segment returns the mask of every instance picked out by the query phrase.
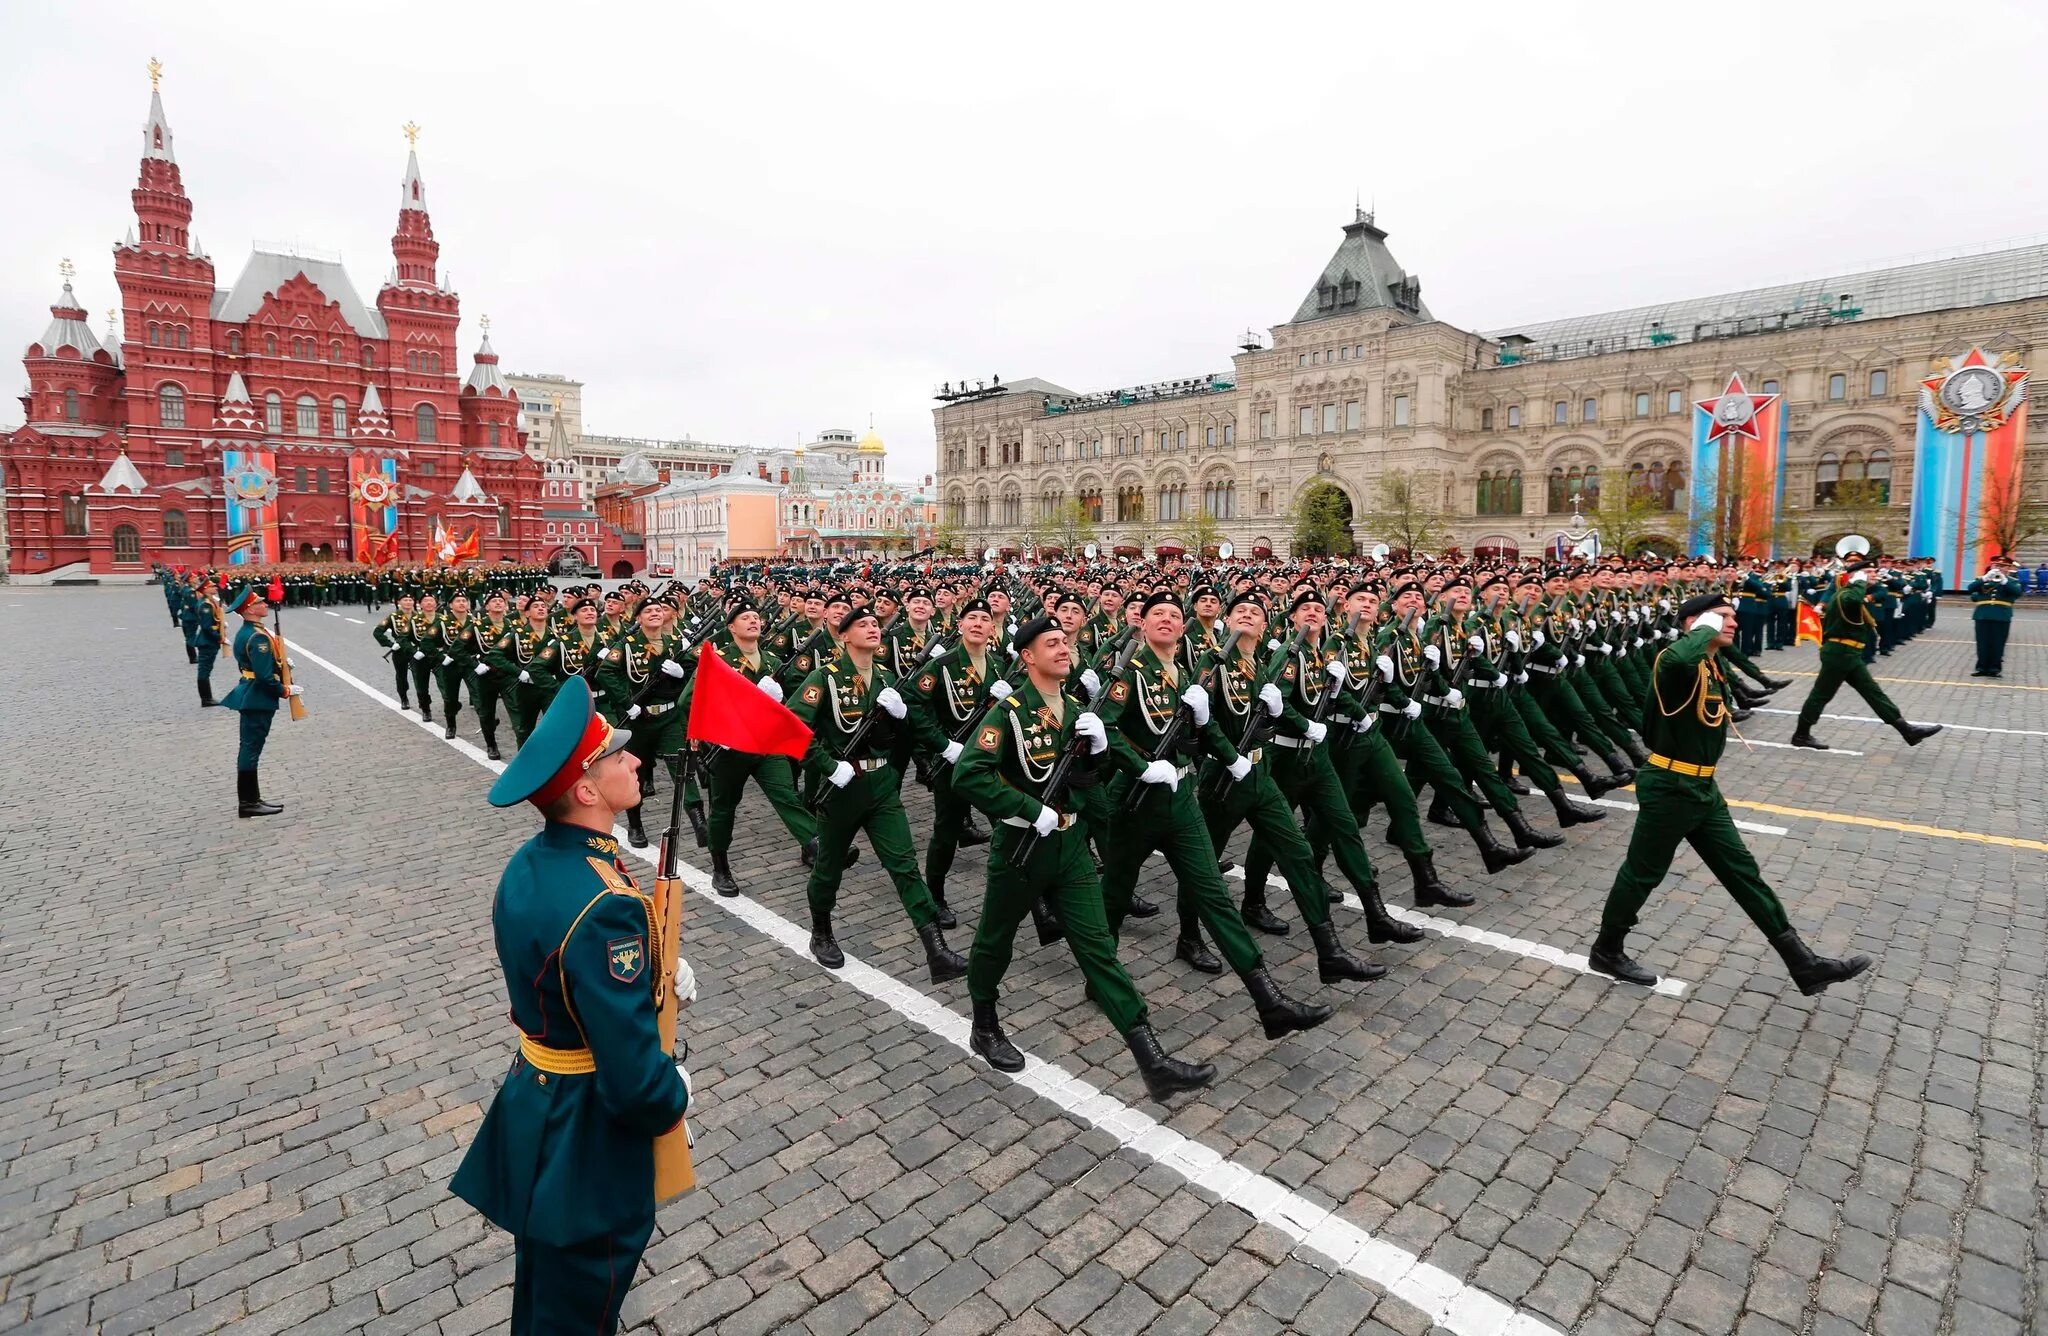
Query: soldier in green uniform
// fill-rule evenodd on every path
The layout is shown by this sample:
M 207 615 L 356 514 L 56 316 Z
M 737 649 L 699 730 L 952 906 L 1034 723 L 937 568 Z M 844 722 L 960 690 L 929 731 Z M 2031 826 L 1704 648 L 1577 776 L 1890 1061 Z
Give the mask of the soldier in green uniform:
M 202 577 L 195 595 L 199 611 L 192 639 L 196 652 L 196 679 L 199 698 L 203 708 L 217 705 L 212 693 L 211 676 L 216 659 L 225 639 L 224 615 L 211 579 Z
M 430 591 L 419 595 L 411 622 L 411 651 L 406 662 L 423 722 L 433 723 L 430 688 L 437 659 L 438 629 L 440 619 L 436 595 Z
M 557 669 L 558 650 L 549 627 L 546 604 L 530 599 L 522 614 L 495 643 L 484 659 L 494 675 L 499 677 L 517 745 L 523 747 L 562 682 Z
M 431 629 L 426 645 L 438 683 L 444 710 L 444 738 L 455 739 L 464 683 L 471 683 L 471 701 L 475 703 L 475 668 L 479 660 L 476 644 L 477 627 L 470 614 L 470 601 L 466 592 L 458 590 L 450 596 L 448 615 Z
M 961 758 L 969 729 L 991 703 L 1011 694 L 989 652 L 996 625 L 993 608 L 985 599 L 974 599 L 959 607 L 958 643 L 938 658 L 928 660 L 908 682 L 904 691 L 911 708 L 911 731 L 922 751 L 937 755 L 932 777 L 933 819 L 925 858 L 925 882 L 938 908 L 941 927 L 957 926 L 944 889 L 958 847 L 988 842 L 987 832 L 968 831 L 971 803 L 952 788 L 950 767 Z
M 1636 787 L 1639 809 L 1625 860 L 1611 887 L 1588 962 L 1592 969 L 1628 982 L 1652 987 L 1659 976 L 1628 957 L 1625 940 L 1648 897 L 1665 876 L 1680 842 L 1688 843 L 1780 954 L 1801 992 L 1810 995 L 1863 972 L 1872 962 L 1866 955 L 1840 960 L 1816 957 L 1804 944 L 1742 841 L 1714 778 L 1730 724 L 1730 704 L 1717 652 L 1733 641 L 1727 596 L 1711 592 L 1688 599 L 1677 611 L 1686 633 L 1660 651 L 1654 667 L 1653 700 L 1644 720 L 1651 761 L 1639 774 Z
M 1011 959 L 1016 929 L 1035 903 L 1048 899 L 1057 909 L 1069 947 L 1086 981 L 1086 992 L 1126 1041 L 1154 1099 L 1208 1085 L 1215 1077 L 1214 1066 L 1188 1064 L 1166 1056 L 1153 1030 L 1144 1001 L 1118 957 L 1095 868 L 1075 817 L 1046 803 L 1099 784 L 1101 760 L 1108 750 L 1107 728 L 1099 715 L 1077 709 L 1062 693 L 1073 659 L 1063 628 L 1043 616 L 1019 628 L 1015 641 L 1025 680 L 994 706 L 959 761 L 953 784 L 996 823 L 988 861 L 985 897 L 969 956 L 968 989 L 973 1011 L 970 1047 L 1000 1071 L 1022 1071 L 1024 1060 L 1001 1029 L 998 1008 L 1000 983 Z M 1062 795 L 1046 791 L 1063 752 L 1076 751 L 1073 780 Z M 1019 845 L 1035 839 L 1035 847 L 1020 861 Z
M 678 758 L 685 743 L 684 715 L 676 708 L 690 671 L 687 640 L 669 633 L 670 617 L 677 610 L 671 595 L 645 601 L 638 610 L 637 627 L 613 643 L 597 672 L 610 698 L 627 701 L 624 718 L 635 734 L 632 746 L 643 767 L 641 773 L 643 796 L 651 791 L 653 765 L 659 759 L 668 763 L 672 783 L 677 779 Z M 628 842 L 636 848 L 648 844 L 638 804 L 627 812 Z
M 237 765 L 238 817 L 264 817 L 282 812 L 282 805 L 268 802 L 261 795 L 259 772 L 261 757 L 280 702 L 301 693 L 301 687 L 286 684 L 282 648 L 265 623 L 271 607 L 259 586 L 253 582 L 229 593 L 223 606 L 244 619 L 233 641 L 233 654 L 241 679 L 222 699 L 221 704 L 240 713 Z
M 393 664 L 395 690 L 402 709 L 411 709 L 410 692 L 412 655 L 416 647 L 414 628 L 414 598 L 410 592 L 399 592 L 395 597 L 393 610 L 372 629 L 373 639 L 387 650 L 387 656 Z
M 1825 751 L 1827 747 L 1810 732 L 1837 691 L 1845 683 L 1857 691 L 1882 721 L 1894 728 L 1912 746 L 1942 731 L 1942 725 L 1909 723 L 1874 679 L 1867 666 L 1869 655 L 1878 642 L 1879 620 L 1873 615 L 1865 592 L 1869 577 L 1866 560 L 1853 555 L 1846 563 L 1842 581 L 1829 597 L 1824 608 L 1819 670 L 1799 713 L 1791 745 Z
M 894 727 L 869 718 L 876 712 L 900 724 L 910 710 L 887 670 L 875 660 L 881 645 L 881 620 L 870 610 L 850 607 L 836 626 L 844 654 L 812 671 L 799 686 L 792 709 L 814 732 L 803 766 L 823 802 L 818 808 L 818 849 L 806 889 L 812 917 L 811 954 L 828 969 L 842 968 L 845 958 L 833 934 L 832 915 L 853 835 L 864 830 L 923 945 L 932 982 L 939 984 L 965 974 L 966 961 L 946 946 L 934 900 L 917 872 L 915 850 L 900 797 L 901 769 L 892 756 Z
M 471 700 L 476 710 L 488 757 L 494 760 L 503 759 L 496 739 L 499 720 L 498 707 L 508 683 L 491 662 L 497 644 L 511 629 L 506 615 L 507 598 L 503 589 L 494 587 L 487 591 L 483 601 L 483 615 L 473 623 L 471 638 L 474 650 L 470 681 Z
M 196 574 L 181 583 L 178 611 L 178 620 L 187 653 L 188 663 L 197 664 L 196 635 L 201 613 L 197 589 L 198 578 Z
M 510 1331 L 520 1336 L 581 1332 L 612 1334 L 655 1220 L 653 1142 L 678 1127 L 694 1102 L 688 1070 L 662 1047 L 657 1020 L 668 987 L 688 1001 L 696 984 L 679 956 L 674 979 L 665 976 L 656 908 L 622 863 L 611 831 L 621 809 L 638 798 L 637 762 L 623 750 L 630 737 L 596 714 L 585 682 L 564 682 L 520 751 L 490 790 L 493 806 L 532 802 L 546 824 L 517 851 L 499 880 L 492 907 L 493 934 L 519 1050 L 449 1188 L 515 1239 L 515 1268 Z
M 1994 678 L 2002 676 L 2003 658 L 2019 590 L 2008 574 L 2009 558 L 2002 556 L 1994 559 L 1984 575 L 1968 585 L 1967 593 L 1972 605 L 1973 630 L 1976 646 L 1976 665 L 1971 675 Z
M 792 837 L 803 848 L 806 865 L 815 860 L 816 821 L 796 793 L 789 760 L 782 756 L 762 756 L 722 748 L 701 762 L 708 768 L 708 847 L 713 867 L 713 888 L 720 896 L 733 897 L 740 893 L 728 859 L 737 810 L 749 779 L 761 790 Z M 726 637 L 699 652 L 714 652 L 771 699 L 781 703 L 784 694 L 777 677 L 780 661 L 761 644 L 762 620 L 758 610 L 742 598 L 729 605 Z M 680 700 L 682 717 L 687 720 L 696 681 L 694 675 Z

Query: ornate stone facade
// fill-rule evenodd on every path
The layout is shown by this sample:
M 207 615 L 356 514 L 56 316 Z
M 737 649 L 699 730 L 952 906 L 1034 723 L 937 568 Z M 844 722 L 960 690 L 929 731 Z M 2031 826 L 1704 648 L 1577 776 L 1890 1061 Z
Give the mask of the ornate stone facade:
M 1051 518 L 1066 500 L 1082 500 L 1102 548 L 1151 551 L 1190 533 L 1189 517 L 1206 512 L 1238 551 L 1290 551 L 1290 506 L 1313 483 L 1333 483 L 1351 502 L 1362 547 L 1379 538 L 1361 518 L 1375 508 L 1380 478 L 1398 468 L 1426 483 L 1461 548 L 1535 553 L 1571 529 L 1575 503 L 1590 514 L 1603 486 L 1627 483 L 1671 509 L 1651 518 L 1652 546 L 1684 547 L 1694 404 L 1719 394 L 1735 371 L 1751 389 L 1785 396 L 1787 474 L 1781 515 L 1802 546 L 1829 540 L 1851 522 L 1892 551 L 1904 551 L 1919 385 L 1934 362 L 1976 346 L 2032 364 L 2048 336 L 2048 245 L 1481 334 L 1434 319 L 1372 219 L 1361 213 L 1291 320 L 1273 327 L 1269 347 L 1248 341 L 1227 371 L 1087 396 L 1038 379 L 985 387 L 947 386 L 935 411 L 942 517 L 969 550 L 1055 541 Z M 2027 448 L 2028 494 L 2039 495 L 2048 429 L 2035 414 Z M 1837 502 L 1856 500 L 1853 518 Z

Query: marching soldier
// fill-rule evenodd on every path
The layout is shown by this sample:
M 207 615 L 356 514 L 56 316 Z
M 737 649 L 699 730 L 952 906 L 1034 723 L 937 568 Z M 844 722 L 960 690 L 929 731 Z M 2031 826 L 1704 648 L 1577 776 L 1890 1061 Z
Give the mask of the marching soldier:
M 640 796 L 627 732 L 613 729 L 594 709 L 588 686 L 578 679 L 565 682 L 489 794 L 494 807 L 533 803 L 546 824 L 517 851 L 500 878 L 492 907 L 493 934 L 519 1050 L 449 1188 L 515 1239 L 512 1331 L 519 1336 L 580 1332 L 612 1334 L 655 1220 L 653 1142 L 678 1127 L 694 1102 L 688 1070 L 662 1050 L 657 1017 L 669 987 L 685 1002 L 694 995 L 695 980 L 679 956 L 674 979 L 662 977 L 660 931 L 654 905 L 622 863 L 611 831 L 619 813 Z
M 483 602 L 484 614 L 473 624 L 471 639 L 474 649 L 474 661 L 471 670 L 471 700 L 477 712 L 489 759 L 502 760 L 497 738 L 499 719 L 498 708 L 508 684 L 491 662 L 497 644 L 511 629 L 506 615 L 507 599 L 504 589 L 495 587 L 487 592 Z
M 530 598 L 519 619 L 494 644 L 484 660 L 502 683 L 501 692 L 509 713 L 517 746 L 523 747 L 561 683 L 556 660 L 558 651 L 548 625 L 548 609 L 542 601 Z
M 1829 596 L 1823 612 L 1823 637 L 1818 674 L 1799 713 L 1791 745 L 1819 750 L 1829 749 L 1810 732 L 1837 691 L 1845 683 L 1857 691 L 1878 717 L 1897 731 L 1911 747 L 1943 730 L 1940 724 L 1909 723 L 1868 671 L 1867 661 L 1878 643 L 1880 620 L 1874 616 L 1865 592 L 1869 577 L 1865 558 L 1853 555 L 1846 562 L 1841 585 Z
M 671 782 L 677 782 L 677 758 L 684 747 L 684 718 L 677 706 L 690 671 L 687 640 L 668 634 L 670 616 L 677 610 L 672 595 L 645 601 L 638 610 L 637 626 L 612 645 L 597 672 L 611 698 L 626 701 L 625 719 L 634 732 L 633 751 L 640 760 L 643 797 L 651 791 L 653 766 L 658 759 L 669 763 Z M 627 812 L 628 843 L 637 848 L 648 844 L 638 803 Z
M 261 794 L 259 772 L 261 757 L 280 702 L 302 693 L 302 688 L 290 683 L 281 644 L 264 623 L 271 609 L 261 589 L 253 582 L 230 593 L 224 606 L 244 619 L 233 641 L 233 655 L 242 679 L 222 700 L 221 704 L 240 713 L 237 765 L 238 817 L 266 817 L 282 812 L 282 805 L 265 801 Z
M 940 754 L 931 785 L 934 806 L 933 823 L 926 854 L 925 882 L 938 908 L 941 927 L 956 927 L 955 917 L 947 902 L 945 884 L 958 847 L 988 843 L 987 832 L 967 829 L 972 805 L 952 788 L 951 767 L 961 758 L 969 729 L 992 701 L 1008 697 L 1011 687 L 990 662 L 989 648 L 995 629 L 994 611 L 988 601 L 976 598 L 958 608 L 959 642 L 948 652 L 926 663 L 909 685 L 907 698 L 912 708 L 912 731 L 925 751 Z
M 476 643 L 478 627 L 470 618 L 470 597 L 459 589 L 450 596 L 448 615 L 431 631 L 428 648 L 430 655 L 438 648 L 439 656 L 434 666 L 444 708 L 445 738 L 455 739 L 464 683 L 469 682 L 472 705 L 477 704 L 476 667 L 479 661 Z
M 1864 972 L 1872 963 L 1867 955 L 1838 960 L 1814 956 L 1802 941 L 1741 838 L 1713 776 L 1726 742 L 1731 710 L 1717 651 L 1732 643 L 1727 596 L 1709 592 L 1689 599 L 1677 610 L 1686 633 L 1659 652 L 1654 669 L 1652 708 L 1645 715 L 1651 758 L 1637 778 L 1638 813 L 1625 860 L 1612 885 L 1588 962 L 1592 969 L 1627 982 L 1654 987 L 1659 976 L 1628 957 L 1624 942 L 1647 898 L 1664 877 L 1680 842 L 1688 842 L 1779 953 L 1802 993 L 1810 995 Z

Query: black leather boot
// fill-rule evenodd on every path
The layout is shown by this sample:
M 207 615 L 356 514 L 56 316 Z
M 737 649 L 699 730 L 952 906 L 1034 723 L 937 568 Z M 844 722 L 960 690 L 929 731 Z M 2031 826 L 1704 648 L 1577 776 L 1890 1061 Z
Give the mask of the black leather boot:
M 495 727 L 485 729 L 486 756 L 493 760 L 503 760 L 498 744 Z
M 1659 980 L 1659 975 L 1629 958 L 1625 950 L 1626 931 L 1612 932 L 1603 928 L 1597 936 L 1588 958 L 1589 967 L 1596 972 L 1627 982 L 1647 987 L 1655 985 Z
M 706 814 L 702 803 L 693 803 L 686 801 L 684 807 L 685 814 L 692 831 L 695 844 L 700 848 L 708 848 L 708 831 Z M 671 782 L 678 782 L 672 777 Z
M 1618 777 L 1594 775 L 1585 764 L 1581 763 L 1569 767 L 1569 771 L 1586 791 L 1589 798 L 1596 799 L 1622 786 L 1626 781 Z
M 1874 963 L 1871 957 L 1859 954 L 1843 959 L 1820 957 L 1813 954 L 1793 928 L 1769 939 L 1772 946 L 1777 950 L 1802 994 L 1811 995 L 1820 993 L 1832 984 L 1848 980 L 1866 971 Z
M 1922 741 L 1942 731 L 1943 726 L 1938 724 L 1918 724 L 1902 720 L 1894 726 L 1896 730 L 1909 746 L 1916 746 Z
M 457 720 L 458 710 L 451 709 L 444 712 L 444 739 L 453 740 L 457 735 Z
M 962 847 L 972 847 L 987 844 L 990 839 L 989 831 L 978 823 L 971 810 L 962 821 L 958 843 Z
M 238 817 L 261 817 L 275 815 L 282 811 L 281 806 L 264 802 L 259 793 L 257 771 L 237 771 Z
M 423 697 L 420 707 L 420 711 L 422 722 L 430 723 L 434 722 L 430 704 Z
M 1199 927 L 1193 924 L 1184 924 L 1175 949 L 1176 957 L 1196 970 L 1206 974 L 1217 975 L 1223 972 L 1223 964 L 1208 948 L 1201 935 Z
M 1346 954 L 1339 941 L 1333 924 L 1326 922 L 1320 925 L 1309 925 L 1309 931 L 1315 945 L 1320 980 L 1326 984 L 1346 981 L 1363 982 L 1382 977 L 1387 973 L 1385 966 L 1362 962 Z
M 637 805 L 627 810 L 628 842 L 632 848 L 645 848 L 649 843 L 642 824 L 641 806 Z
M 1161 910 L 1157 904 L 1145 899 L 1134 891 L 1126 911 L 1129 917 L 1147 919 L 1157 916 Z
M 712 884 L 715 892 L 722 897 L 733 898 L 739 895 L 739 889 L 730 869 L 727 852 L 714 850 L 711 855 L 713 870 Z
M 986 1059 L 995 1070 L 1012 1073 L 1023 1071 L 1025 1064 L 1023 1056 L 1008 1039 L 1001 1026 L 995 1002 L 975 1000 L 972 1004 L 972 1026 L 970 1034 L 970 1049 Z
M 945 899 L 943 887 L 935 885 L 928 887 L 933 897 L 937 914 L 937 924 L 941 929 L 950 930 L 958 927 L 958 920 Z
M 1204 1088 L 1214 1081 L 1217 1071 L 1212 1064 L 1189 1064 L 1166 1055 L 1149 1023 L 1141 1023 L 1132 1027 L 1125 1038 L 1149 1093 L 1153 1099 L 1163 1101 L 1174 1094 Z
M 1489 874 L 1496 874 L 1506 868 L 1526 860 L 1533 853 L 1533 849 L 1519 846 L 1511 848 L 1500 845 L 1482 816 L 1470 832 L 1475 844 L 1481 853 L 1484 864 Z
M 1412 943 L 1421 940 L 1425 935 L 1422 930 L 1392 916 L 1385 905 L 1378 887 L 1375 883 L 1367 886 L 1360 895 L 1368 929 L 1368 939 L 1371 944 L 1394 943 Z
M 1625 739 L 1620 749 L 1629 759 L 1634 766 L 1639 769 L 1648 763 L 1649 754 L 1633 737 Z
M 1267 904 L 1265 888 L 1263 884 L 1253 888 L 1248 882 L 1242 901 L 1242 916 L 1248 925 L 1262 932 L 1278 937 L 1285 937 L 1288 932 L 1288 924 L 1274 914 Z
M 918 928 L 918 935 L 925 951 L 931 983 L 942 983 L 963 977 L 967 971 L 967 960 L 950 949 L 944 941 L 941 928 L 935 922 Z
M 1451 890 L 1442 883 L 1434 867 L 1432 853 L 1415 854 L 1404 854 L 1410 868 L 1413 881 L 1414 902 L 1418 908 L 1436 906 L 1467 908 L 1475 903 L 1474 897 L 1465 892 Z
M 1299 1003 L 1283 995 L 1262 965 L 1245 975 L 1244 982 L 1254 1002 L 1267 1039 L 1278 1039 L 1289 1033 L 1315 1028 L 1330 1018 L 1333 1009 L 1327 1006 Z
M 1454 828 L 1459 825 L 1458 819 L 1453 813 L 1444 797 L 1439 792 L 1434 798 L 1426 814 L 1426 819 L 1433 824 Z
M 203 708 L 216 707 L 217 703 L 213 696 L 210 681 L 202 679 L 197 682 L 197 686 L 200 703 Z
M 1605 819 L 1605 809 L 1575 799 L 1561 790 L 1548 795 L 1562 829 Z
M 188 643 L 186 648 L 188 659 L 188 663 L 196 665 L 197 659 L 196 648 Z
M 1562 845 L 1565 841 L 1562 833 L 1553 835 L 1533 829 L 1520 811 L 1510 811 L 1501 814 L 1504 823 L 1509 829 L 1519 847 L 1524 849 L 1553 848 Z
M 1827 744 L 1822 743 L 1812 735 L 1808 727 L 1802 726 L 1796 729 L 1790 740 L 1790 746 L 1824 751 L 1830 749 Z
M 1516 774 L 1513 765 L 1503 760 L 1497 767 L 1498 777 L 1505 783 L 1509 790 L 1519 796 L 1527 796 L 1532 792 L 1528 782 Z
M 1040 946 L 1050 945 L 1065 938 L 1064 928 L 1054 907 L 1042 896 L 1033 901 L 1031 914 Z
M 821 914 L 814 910 L 812 915 L 813 929 L 809 944 L 809 949 L 815 960 L 824 967 L 835 970 L 842 968 L 845 962 L 845 956 L 834 937 L 829 914 Z
M 1625 786 L 1633 782 L 1638 769 L 1633 765 L 1620 753 L 1616 751 L 1601 752 L 1601 760 L 1613 773 L 1616 779 L 1617 786 Z
M 1792 685 L 1792 678 L 1776 678 L 1765 675 L 1762 680 L 1773 690 L 1782 690 Z

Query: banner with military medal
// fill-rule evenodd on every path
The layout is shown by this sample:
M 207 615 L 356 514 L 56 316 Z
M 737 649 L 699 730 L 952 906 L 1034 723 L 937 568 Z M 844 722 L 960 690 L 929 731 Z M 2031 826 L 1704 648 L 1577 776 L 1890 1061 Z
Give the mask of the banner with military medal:
M 1740 533 L 1751 537 L 1745 556 L 1772 557 L 1770 536 L 1781 508 L 1786 474 L 1783 396 L 1748 392 L 1738 374 L 1731 374 L 1721 394 L 1695 402 L 1689 526 L 1692 556 L 1715 555 L 1723 453 L 1728 455 L 1727 477 L 1735 481 L 1741 512 Z
M 1996 544 L 1984 523 L 1986 508 L 2012 507 L 2019 502 L 2021 464 L 2026 426 L 2028 372 L 2011 353 L 1993 355 L 1974 347 L 1963 357 L 1938 359 L 1920 388 L 1908 545 L 1911 557 L 1933 557 L 1953 582 L 1965 582 L 1984 568 Z
M 223 450 L 222 455 L 229 564 L 270 564 L 280 560 L 277 505 L 279 487 L 274 454 L 268 450 Z
M 374 565 L 387 564 L 396 558 L 399 491 L 396 458 L 386 456 L 381 458 L 367 452 L 356 452 L 349 460 L 349 496 L 354 559 Z

